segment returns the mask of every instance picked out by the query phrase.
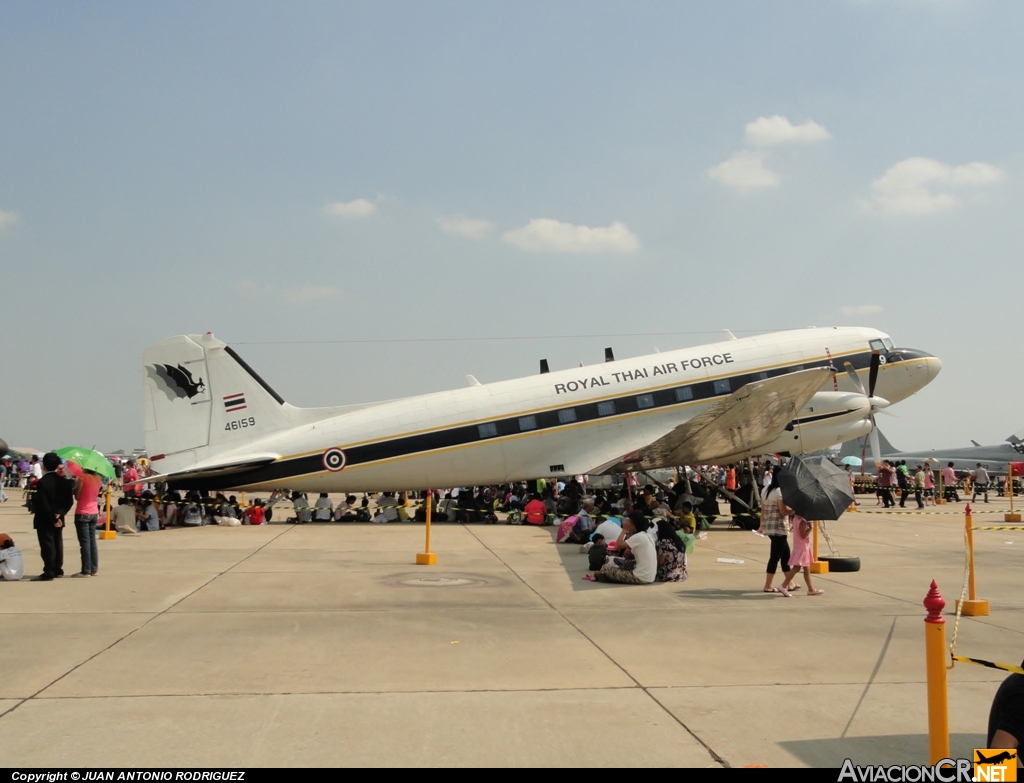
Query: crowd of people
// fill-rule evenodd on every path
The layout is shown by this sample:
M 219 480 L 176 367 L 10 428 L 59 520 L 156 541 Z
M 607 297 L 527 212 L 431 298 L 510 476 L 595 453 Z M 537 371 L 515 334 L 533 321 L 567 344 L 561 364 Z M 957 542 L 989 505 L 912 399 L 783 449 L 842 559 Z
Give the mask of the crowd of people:
M 778 487 L 779 470 L 771 461 L 679 468 L 677 482 L 640 487 L 630 473 L 622 487 L 591 489 L 586 476 L 513 482 L 503 485 L 435 490 L 428 494 L 433 520 L 461 523 L 499 523 L 558 527 L 556 541 L 579 546 L 590 562 L 586 580 L 636 584 L 687 580 L 687 556 L 720 514 L 719 501 L 726 498 L 734 520 L 751 519 L 758 532 L 770 540 L 764 592 L 789 596 L 803 587 L 794 581 L 802 570 L 808 596 L 822 595 L 811 582 L 810 523 L 785 506 Z M 326 492 L 313 499 L 302 491 L 276 491 L 269 501 L 240 502 L 235 495 L 170 491 L 165 485 L 145 483 L 148 465 L 127 461 L 108 487 L 128 487 L 112 509 L 111 526 L 122 534 L 148 533 L 178 527 L 262 525 L 271 521 L 276 507 L 284 523 L 374 522 L 379 524 L 426 519 L 428 491 L 351 495 L 336 503 Z M 0 468 L 0 485 L 16 482 L 29 491 L 26 495 L 39 540 L 44 572 L 32 579 L 46 581 L 64 576 L 61 528 L 71 507 L 81 552 L 81 567 L 74 578 L 98 575 L 97 530 L 107 522 L 98 500 L 108 483 L 102 477 L 48 454 L 12 468 L 6 459 Z M 933 472 L 920 464 L 913 473 L 906 465 L 886 462 L 878 472 L 877 495 L 881 504 L 895 506 L 894 489 L 900 489 L 902 507 L 912 491 L 919 506 L 936 499 Z M 21 556 L 9 538 L 0 540 L 0 573 L 12 579 L 11 563 Z M 974 494 L 988 498 L 989 477 L 980 464 L 974 475 Z M 947 494 L 959 501 L 951 462 L 944 474 Z M 785 578 L 777 587 L 773 584 L 780 566 Z
M 941 471 L 923 463 L 910 468 L 904 460 L 896 461 L 884 460 L 878 471 L 876 487 L 877 504 L 889 508 L 896 507 L 895 492 L 900 492 L 898 507 L 905 508 L 907 499 L 913 494 L 918 509 L 937 504 L 939 481 L 942 488 L 942 495 L 947 502 L 961 502 L 959 487 L 963 481 L 972 488 L 971 503 L 975 502 L 979 495 L 983 497 L 985 503 L 989 503 L 989 493 L 992 481 L 987 469 L 980 462 L 967 476 L 961 477 L 954 468 L 954 462 L 949 462 Z

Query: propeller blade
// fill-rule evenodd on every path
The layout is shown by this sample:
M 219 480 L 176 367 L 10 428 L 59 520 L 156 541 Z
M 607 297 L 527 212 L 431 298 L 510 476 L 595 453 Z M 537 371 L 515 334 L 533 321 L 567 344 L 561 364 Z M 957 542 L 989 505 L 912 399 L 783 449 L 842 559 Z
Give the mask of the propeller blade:
M 860 379 L 850 362 L 844 362 L 844 367 L 847 373 L 850 377 L 856 388 L 863 396 L 868 396 Z
M 880 466 L 882 461 L 880 451 L 880 446 L 877 427 L 872 416 L 871 418 L 872 428 L 870 432 L 870 438 L 872 453 L 872 458 L 877 469 Z
M 870 368 L 868 394 L 869 397 L 873 397 L 877 380 L 879 368 L 881 361 L 880 351 L 876 350 L 872 352 L 872 356 L 870 362 Z

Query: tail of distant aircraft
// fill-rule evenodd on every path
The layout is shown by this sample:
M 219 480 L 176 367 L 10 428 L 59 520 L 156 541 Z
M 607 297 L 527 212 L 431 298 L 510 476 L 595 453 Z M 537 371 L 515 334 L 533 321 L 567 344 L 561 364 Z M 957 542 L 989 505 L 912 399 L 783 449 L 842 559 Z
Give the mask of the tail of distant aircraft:
M 292 408 L 226 344 L 209 333 L 203 335 L 181 335 L 161 341 L 144 351 L 144 400 L 146 449 L 157 473 L 168 473 L 206 461 L 241 444 L 240 434 L 250 444 L 262 436 L 294 426 Z
M 870 464 L 871 456 L 871 449 L 869 436 L 865 436 L 844 442 L 839 454 L 839 458 L 850 456 L 861 458 L 863 453 L 866 457 L 866 461 Z M 876 429 L 879 440 L 879 446 L 881 454 L 884 455 L 899 453 L 897 449 L 889 442 L 880 429 Z

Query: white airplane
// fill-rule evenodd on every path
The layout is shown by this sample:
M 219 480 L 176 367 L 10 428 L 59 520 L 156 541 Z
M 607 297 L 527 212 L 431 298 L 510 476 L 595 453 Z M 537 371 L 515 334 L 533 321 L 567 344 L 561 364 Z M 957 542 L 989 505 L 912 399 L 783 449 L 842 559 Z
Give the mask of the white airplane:
M 770 453 L 796 454 L 823 449 L 873 431 L 873 412 L 910 396 L 931 381 L 942 367 L 938 359 L 921 351 L 895 348 L 888 336 L 872 328 L 834 327 L 778 332 L 669 352 L 616 361 L 606 351 L 606 363 L 548 373 L 542 360 L 542 374 L 482 385 L 468 375 L 469 387 L 384 402 L 315 409 L 290 406 L 226 344 L 210 334 L 171 337 L 144 351 L 145 443 L 156 478 L 176 488 L 256 490 L 287 489 L 317 492 L 380 491 L 493 484 L 550 475 L 593 474 L 738 460 L 746 455 Z M 870 392 L 865 391 L 859 375 L 869 375 Z

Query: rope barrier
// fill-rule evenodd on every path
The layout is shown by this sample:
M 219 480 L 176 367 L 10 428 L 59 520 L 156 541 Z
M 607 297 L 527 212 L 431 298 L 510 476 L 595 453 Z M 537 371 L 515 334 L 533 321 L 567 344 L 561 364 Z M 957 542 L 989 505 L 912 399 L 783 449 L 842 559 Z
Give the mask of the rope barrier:
M 957 602 L 955 619 L 951 642 L 949 648 L 951 663 L 947 668 L 952 669 L 957 662 L 977 665 L 1024 675 L 1024 668 L 1009 664 L 998 663 L 979 659 L 955 655 L 959 625 L 965 598 L 967 594 L 970 574 L 970 547 L 965 526 L 964 539 L 965 549 L 964 578 L 960 598 Z M 1024 530 L 1022 526 L 1006 527 L 1000 527 L 971 527 L 975 530 Z

